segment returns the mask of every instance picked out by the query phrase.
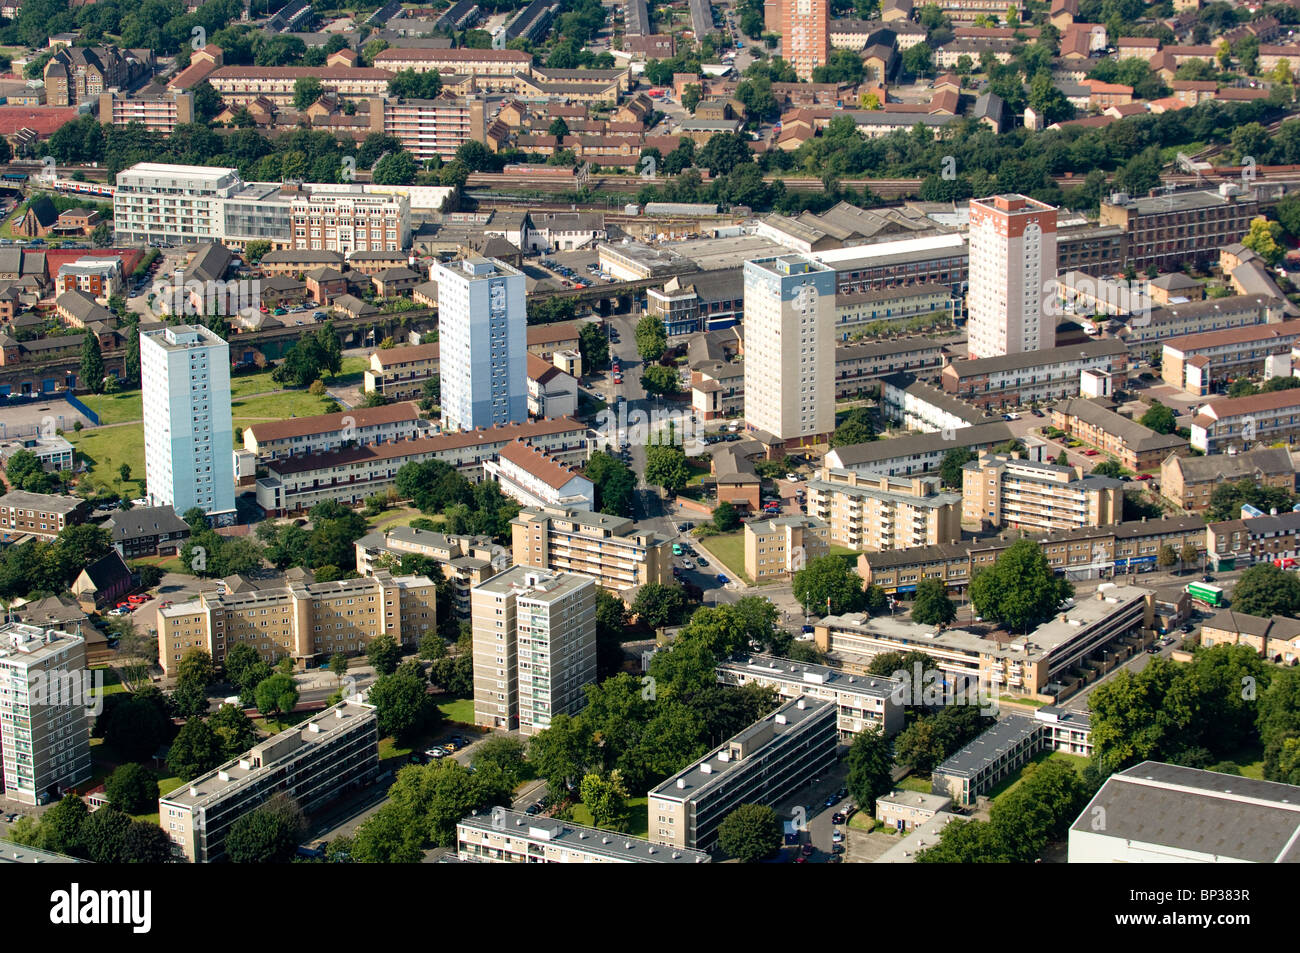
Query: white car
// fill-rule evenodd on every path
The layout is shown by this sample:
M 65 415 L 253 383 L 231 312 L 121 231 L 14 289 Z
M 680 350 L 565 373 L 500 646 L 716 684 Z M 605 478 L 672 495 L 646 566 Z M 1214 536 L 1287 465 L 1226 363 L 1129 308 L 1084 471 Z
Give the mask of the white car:
M 687 559 L 683 559 L 681 563 L 681 568 L 687 570 L 691 570 L 695 569 L 693 561 Z
M 793 473 L 786 473 L 785 479 L 790 482 L 799 482 L 800 478 L 797 474 Z

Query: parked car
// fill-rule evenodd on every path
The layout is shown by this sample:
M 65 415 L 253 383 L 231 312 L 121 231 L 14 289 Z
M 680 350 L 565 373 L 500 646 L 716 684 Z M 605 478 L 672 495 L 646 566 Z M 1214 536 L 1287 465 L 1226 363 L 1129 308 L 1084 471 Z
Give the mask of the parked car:
M 845 815 L 841 812 L 835 812 L 832 816 L 832 824 L 838 825 L 845 823 L 846 819 Z
M 716 574 L 716 580 L 719 585 L 726 585 L 730 581 L 726 575 L 722 574 Z
M 528 816 L 535 816 L 541 813 L 544 807 L 541 801 L 529 805 L 525 812 Z
M 1098 455 L 1099 451 L 1093 448 L 1089 448 L 1083 451 L 1083 453 L 1086 456 L 1092 457 Z
M 835 829 L 832 835 L 832 841 L 836 844 L 843 842 L 844 838 L 843 830 Z

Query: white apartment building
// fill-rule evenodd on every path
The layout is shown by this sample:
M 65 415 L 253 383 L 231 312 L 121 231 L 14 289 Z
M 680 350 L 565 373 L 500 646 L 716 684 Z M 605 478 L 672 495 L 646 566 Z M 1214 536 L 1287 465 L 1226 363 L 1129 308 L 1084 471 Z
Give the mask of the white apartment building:
M 584 686 L 596 680 L 596 580 L 584 575 L 517 566 L 476 586 L 471 592 L 475 725 L 504 730 L 516 729 L 528 736 L 549 727 L 555 714 L 574 714 L 585 705 Z
M 525 279 L 523 273 L 499 260 L 475 257 L 445 265 L 433 264 L 430 277 L 438 282 L 441 395 L 444 427 L 449 430 L 465 430 L 527 420 L 526 354 L 527 350 Z
M 31 806 L 58 798 L 61 792 L 90 778 L 91 766 L 87 715 L 89 702 L 84 638 L 11 621 L 0 625 L 0 737 L 3 753 L 4 794 L 8 798 Z
M 238 248 L 250 240 L 268 240 L 274 249 L 332 250 L 346 255 L 356 251 L 400 251 L 410 245 L 410 197 L 367 184 L 317 184 L 245 183 L 236 169 L 141 163 L 118 173 L 114 198 L 114 223 L 117 241 L 124 244 L 165 243 L 181 244 L 220 241 Z
M 969 358 L 974 359 L 1052 348 L 1055 343 L 1055 319 L 1049 316 L 1047 304 L 1055 286 L 1057 254 L 1056 246 L 1057 208 L 1019 194 L 996 195 L 970 202 L 968 321 Z
M 494 460 L 486 460 L 483 465 L 486 475 L 497 481 L 503 493 L 525 506 L 542 507 L 573 507 L 588 511 L 595 510 L 594 484 L 585 476 L 557 463 L 542 452 L 521 441 L 515 441 L 502 448 Z
M 803 255 L 791 254 L 745 262 L 744 285 L 746 338 L 744 414 L 747 428 L 764 433 L 789 446 L 804 446 L 819 443 L 835 428 L 834 387 L 834 334 L 836 277 L 833 269 Z
M 217 526 L 234 523 L 235 513 L 229 346 L 211 330 L 200 326 L 178 325 L 140 334 L 140 343 L 147 491 L 150 506 L 170 506 L 181 515 L 194 506 L 200 507 Z

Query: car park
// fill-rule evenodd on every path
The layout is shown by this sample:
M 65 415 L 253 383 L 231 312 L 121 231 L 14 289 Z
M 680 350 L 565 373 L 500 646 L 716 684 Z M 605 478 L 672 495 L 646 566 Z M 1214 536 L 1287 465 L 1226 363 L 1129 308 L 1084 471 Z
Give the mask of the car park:
M 424 751 L 425 755 L 432 759 L 439 759 L 446 756 L 446 752 L 440 748 L 431 748 Z
M 838 844 L 844 840 L 844 835 L 843 830 L 835 829 L 832 834 L 832 839 L 833 843 Z
M 695 569 L 694 564 L 691 560 L 687 559 L 683 559 L 682 564 L 681 563 L 683 569 L 689 571 Z
M 838 799 L 835 795 L 829 795 L 825 800 L 823 806 L 826 807 L 831 807 L 835 805 Z

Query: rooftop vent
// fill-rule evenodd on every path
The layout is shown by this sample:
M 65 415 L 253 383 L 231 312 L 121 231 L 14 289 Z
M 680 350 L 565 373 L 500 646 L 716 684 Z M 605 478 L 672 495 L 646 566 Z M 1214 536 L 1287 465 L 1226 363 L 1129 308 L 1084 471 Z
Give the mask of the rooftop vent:
M 777 714 L 774 719 L 775 724 L 783 725 L 787 723 L 787 717 L 783 714 Z
M 230 781 L 231 777 L 228 771 L 223 770 L 218 772 L 218 776 L 221 781 L 226 782 Z
M 683 789 L 686 787 L 685 778 L 679 778 L 676 782 L 676 787 L 679 789 Z
M 712 767 L 709 762 L 705 762 L 700 765 L 700 769 L 701 773 L 706 774 L 712 774 Z

